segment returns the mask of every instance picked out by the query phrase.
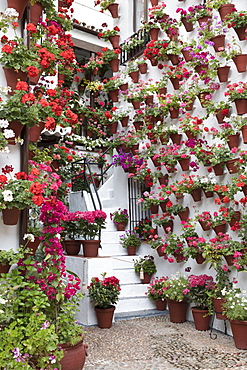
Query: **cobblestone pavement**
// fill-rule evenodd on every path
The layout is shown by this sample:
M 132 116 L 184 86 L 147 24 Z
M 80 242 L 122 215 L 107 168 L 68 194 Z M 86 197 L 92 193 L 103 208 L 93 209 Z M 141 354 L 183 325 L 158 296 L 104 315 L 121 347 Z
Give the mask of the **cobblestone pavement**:
M 235 370 L 247 370 L 247 350 L 240 350 L 236 348 L 232 337 L 216 331 L 212 333 L 217 335 L 216 340 L 210 339 L 210 331 L 197 331 L 194 327 L 194 323 L 188 322 L 181 324 L 177 324 L 169 322 L 169 315 L 139 318 L 115 322 L 110 329 L 101 329 L 95 326 L 91 327 L 85 327 L 85 343 L 89 345 L 87 358 L 83 370 L 118 370 L 122 369 L 135 370 L 209 370 L 213 369 L 222 370 L 230 369 Z

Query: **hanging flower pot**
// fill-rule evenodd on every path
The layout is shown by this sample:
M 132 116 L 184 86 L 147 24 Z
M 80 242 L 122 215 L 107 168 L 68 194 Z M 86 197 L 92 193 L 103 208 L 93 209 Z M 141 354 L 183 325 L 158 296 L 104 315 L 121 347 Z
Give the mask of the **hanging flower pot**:
M 246 145 L 247 141 L 247 125 L 244 125 L 244 127 L 243 125 L 241 129 L 243 141 Z
M 110 11 L 112 18 L 118 18 L 118 10 L 119 4 L 116 3 L 108 5 L 107 9 Z
M 15 139 L 17 139 L 19 137 L 22 130 L 24 126 L 23 126 L 19 120 L 15 120 L 10 122 L 9 123 L 8 129 L 12 129 L 14 132 L 14 138 L 12 138 L 8 139 L 8 144 L 13 145 L 17 144 L 16 143 Z
M 187 32 L 191 32 L 194 28 L 193 23 L 188 21 L 184 16 L 183 18 L 182 16 L 181 21 L 185 28 Z
M 194 133 L 188 130 L 186 130 L 185 133 L 188 139 L 188 140 L 192 140 L 197 138 L 197 133 Z
M 191 158 L 189 157 L 185 158 L 183 158 L 179 160 L 178 161 L 183 171 L 188 171 L 189 169 L 190 162 Z
M 126 83 L 121 85 L 120 84 L 119 88 L 121 91 L 125 91 L 128 90 L 128 83 Z
M 188 50 L 182 49 L 181 51 L 184 58 L 186 62 L 191 61 L 193 58 L 191 54 L 190 55 L 190 50 Z
M 169 178 L 168 174 L 166 174 L 164 175 L 159 177 L 158 180 L 161 186 L 162 185 L 166 185 L 167 187 L 169 179 Z
M 180 252 L 174 252 L 174 253 L 173 255 L 177 263 L 180 263 L 185 261 L 184 256 L 182 252 L 178 253 Z
M 223 304 L 226 303 L 226 299 L 222 298 L 213 298 L 213 308 L 215 312 L 216 316 L 216 318 L 222 320 L 226 320 L 227 318 L 226 316 L 222 314 L 223 310 Z
M 143 124 L 143 122 L 141 121 L 136 121 L 134 122 L 133 123 L 133 124 L 135 128 L 136 131 L 142 130 Z
M 159 205 L 163 213 L 164 213 L 168 210 L 166 210 L 166 205 L 169 200 L 170 199 L 166 199 L 165 201 L 160 202 L 160 204 Z
M 181 221 L 186 221 L 188 219 L 189 211 L 189 207 L 185 207 L 187 208 L 183 211 L 178 212 L 178 215 Z
M 142 102 L 138 101 L 132 100 L 131 102 L 133 106 L 134 109 L 140 109 L 141 103 Z
M 117 132 L 118 122 L 114 122 L 109 125 L 110 134 L 116 134 Z
M 203 257 L 201 253 L 197 253 L 196 258 L 197 265 L 198 264 L 203 264 L 204 261 L 205 263 L 205 258 Z
M 181 80 L 177 78 L 170 77 L 170 80 L 173 86 L 174 90 L 178 90 L 180 87 L 180 83 L 179 83 Z
M 148 96 L 145 100 L 146 105 L 153 105 L 154 101 L 154 97 L 155 96 L 152 95 Z
M 34 24 L 36 27 L 39 22 L 41 18 L 43 9 L 43 5 L 39 2 L 37 2 L 32 5 L 30 5 L 30 22 Z
M 114 35 L 109 37 L 109 41 L 111 42 L 112 46 L 114 49 L 119 48 L 120 44 L 119 46 L 120 36 L 118 35 Z
M 171 132 L 170 137 L 171 139 L 174 144 L 178 144 L 179 145 L 181 141 L 182 137 L 182 134 L 172 133 Z
M 237 222 L 239 222 L 241 218 L 241 212 L 239 211 L 234 211 L 234 214 L 233 214 L 229 223 L 231 227 Z
M 109 63 L 112 70 L 112 72 L 118 72 L 119 70 L 119 66 L 120 62 L 119 59 L 114 58 L 116 59 L 112 59 Z
M 220 48 L 225 48 L 225 35 L 217 35 L 219 36 L 215 36 L 210 39 L 214 44 L 213 46 L 215 51 L 217 52 L 220 51 Z
M 139 70 L 141 74 L 143 74 L 147 73 L 147 63 L 144 62 L 144 63 L 138 65 Z
M 165 87 L 159 89 L 159 94 L 163 95 L 161 94 L 165 95 L 167 92 L 167 88 Z
M 237 70 L 239 73 L 244 72 L 246 71 L 247 61 L 247 54 L 240 54 L 242 55 L 238 55 L 232 58 L 232 59 L 236 66 Z
M 37 142 L 40 136 L 40 135 L 44 128 L 44 124 L 43 122 L 39 122 L 39 124 L 37 125 L 32 126 L 29 130 L 29 141 L 34 143 Z
M 158 0 L 150 0 L 152 7 L 156 6 L 157 4 L 158 6 Z
M 233 4 L 225 4 L 220 6 L 219 11 L 220 17 L 222 21 L 225 20 L 225 19 L 227 15 L 233 13 L 231 12 L 236 11 L 232 9 L 235 9 L 235 5 Z
M 200 201 L 201 201 L 201 199 L 202 189 L 200 188 L 196 188 L 198 189 L 193 189 L 191 195 L 193 199 L 195 202 Z
M 192 307 L 191 309 L 193 318 L 194 320 L 196 330 L 202 331 L 209 330 L 210 327 L 211 315 L 208 315 L 208 310 L 202 310 L 195 308 Z
M 179 29 L 177 28 L 173 28 L 169 29 L 166 31 L 167 35 L 170 39 L 172 41 L 178 41 L 179 31 Z
M 234 101 L 236 108 L 238 116 L 239 115 L 241 115 L 247 113 L 247 99 L 242 99 L 243 98 L 239 99 L 235 99 Z
M 197 73 L 201 76 L 201 75 L 205 75 L 207 73 L 208 69 L 208 64 L 199 64 L 201 65 L 196 65 L 194 68 Z
M 224 162 L 220 162 L 222 163 L 219 163 L 213 166 L 213 169 L 216 176 L 220 176 L 224 174 L 224 164 L 225 166 Z
M 6 225 L 17 225 L 19 218 L 21 210 L 15 207 L 14 207 L 10 209 L 2 209 L 3 223 Z
M 179 56 L 174 54 L 169 54 L 167 55 L 169 60 L 170 60 L 173 65 L 175 65 L 179 64 L 180 60 L 179 61 Z
M 211 21 L 212 17 L 210 16 L 204 16 L 202 17 L 198 19 L 197 18 L 197 22 L 198 22 L 200 27 L 205 23 L 211 23 Z
M 172 119 L 177 119 L 179 115 L 179 108 L 170 108 L 169 110 L 171 120 Z
M 167 302 L 169 311 L 170 321 L 174 323 L 182 323 L 186 321 L 186 318 L 188 306 L 188 302 L 186 301 L 179 302 L 175 300 L 170 300 L 172 299 L 167 298 Z
M 167 222 L 162 225 L 163 228 L 166 234 L 167 234 L 173 231 L 173 224 L 174 226 L 173 220 L 171 220 Z
M 94 307 L 96 314 L 99 328 L 110 328 L 112 325 L 113 317 L 115 309 L 115 307 L 113 306 L 103 309 L 105 308 L 100 308 L 96 306 L 95 309 Z
M 155 302 L 156 304 L 156 308 L 158 311 L 162 311 L 166 310 L 166 306 L 167 304 L 166 300 L 162 300 L 161 298 L 157 298 L 159 299 Z
M 155 59 L 151 59 L 151 61 L 150 61 L 152 66 L 157 66 L 158 65 L 158 61 Z
M 131 150 L 132 154 L 135 155 L 139 153 L 139 144 L 134 144 L 136 145 L 132 145 Z
M 150 205 L 150 210 L 151 214 L 158 214 L 158 211 L 159 205 Z
M 227 114 L 223 114 L 222 111 L 218 111 L 216 114 L 216 116 L 218 123 L 223 123 L 226 116 L 227 118 L 229 115 L 229 111 Z
M 11 87 L 12 91 L 15 90 L 16 86 L 16 84 L 18 80 L 25 81 L 27 80 L 27 72 L 24 72 L 20 70 L 17 71 L 12 68 L 7 68 L 3 67 L 4 72 L 6 80 L 7 86 Z
M 202 107 L 202 108 L 206 108 L 208 104 L 208 100 L 206 98 L 208 94 L 209 96 L 209 93 L 207 92 L 202 92 L 204 93 L 200 93 L 198 94 L 198 98 Z
M 151 40 L 156 41 L 158 40 L 158 37 L 160 30 L 159 28 L 153 28 L 149 30 L 149 33 Z
M 210 198 L 213 197 L 213 192 L 211 191 L 205 191 L 204 189 L 204 193 L 206 197 L 206 198 Z
M 127 127 L 128 125 L 129 116 L 125 116 L 127 117 L 122 117 L 121 120 L 122 127 Z
M 239 170 L 239 158 L 235 158 L 235 159 L 228 160 L 226 163 L 227 168 L 230 174 L 233 174 L 238 172 Z
M 186 104 L 185 109 L 186 111 L 190 111 L 193 110 L 194 106 L 194 103 L 195 99 L 191 102 Z
M 119 90 L 117 89 L 113 90 L 108 92 L 109 96 L 109 97 L 112 101 L 113 102 L 118 102 L 118 100 Z
M 240 41 L 245 40 L 246 40 L 246 33 L 245 31 L 247 27 L 247 25 L 237 28 L 235 26 L 234 29 L 237 34 Z
M 228 80 L 229 73 L 230 69 L 230 66 L 221 66 L 223 67 L 218 67 L 217 70 L 217 75 L 219 79 L 220 82 L 227 82 Z
M 213 227 L 214 232 L 218 235 L 220 233 L 225 233 L 226 231 L 226 224 L 219 224 L 221 225 L 217 225 Z
M 129 75 L 134 83 L 137 83 L 139 80 L 139 69 L 138 71 L 130 72 Z
M 211 230 L 210 224 L 209 226 L 206 221 L 200 221 L 199 219 L 199 222 L 203 230 L 203 231 L 207 231 Z
M 68 255 L 78 255 L 80 251 L 82 241 L 78 240 L 64 240 L 63 243 L 65 251 Z
M 167 255 L 162 251 L 162 248 L 164 247 L 160 246 L 156 249 L 159 257 L 163 257 Z
M 228 265 L 229 266 L 233 266 L 234 264 L 234 258 L 235 260 L 234 255 L 225 255 L 224 257 Z
M 19 14 L 18 19 L 22 19 L 23 15 L 24 12 L 27 5 L 29 1 L 30 0 L 7 0 L 7 7 L 10 8 L 14 8 Z
M 237 133 L 233 135 L 229 135 L 227 139 L 227 143 L 230 149 L 237 147 L 236 148 L 239 146 L 239 141 L 240 133 Z

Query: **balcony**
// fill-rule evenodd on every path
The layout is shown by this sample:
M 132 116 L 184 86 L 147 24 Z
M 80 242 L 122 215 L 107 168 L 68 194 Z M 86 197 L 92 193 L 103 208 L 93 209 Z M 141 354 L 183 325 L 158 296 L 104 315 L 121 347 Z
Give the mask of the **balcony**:
M 120 59 L 120 64 L 123 65 L 130 60 L 137 57 L 142 54 L 146 46 L 146 45 L 150 40 L 149 34 L 144 30 L 142 29 L 135 33 L 123 43 L 120 46 L 121 50 Z

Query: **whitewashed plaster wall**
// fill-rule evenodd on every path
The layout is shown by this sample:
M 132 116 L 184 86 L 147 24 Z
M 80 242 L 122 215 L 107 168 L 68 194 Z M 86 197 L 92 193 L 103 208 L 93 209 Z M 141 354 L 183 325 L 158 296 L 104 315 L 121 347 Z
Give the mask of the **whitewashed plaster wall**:
M 208 264 L 199 265 L 192 259 L 184 263 L 169 263 L 161 257 L 158 257 L 154 254 L 156 264 L 158 269 L 157 276 L 167 275 L 170 276 L 178 271 L 184 273 L 186 267 L 191 267 L 190 274 L 204 274 L 215 275 L 214 270 L 208 268 Z M 211 213 L 219 208 L 214 203 L 213 198 L 207 199 L 204 195 L 201 202 L 194 202 L 190 194 L 185 194 L 184 198 L 178 203 L 190 207 L 190 213 L 189 217 L 193 217 L 196 212 L 201 213 L 204 211 L 210 211 Z M 132 25 L 129 23 L 133 20 L 130 16 L 132 9 L 125 0 L 119 0 L 121 10 L 119 19 L 117 23 L 121 31 L 121 40 L 127 39 L 132 33 Z M 247 76 L 247 72 L 242 73 L 238 73 L 234 63 L 229 61 L 230 71 L 228 83 L 220 83 L 220 88 L 213 96 L 213 100 L 218 101 L 224 100 L 224 94 L 227 84 L 239 81 L 246 81 Z M 202 1 L 194 0 L 178 1 L 176 0 L 172 1 L 164 0 L 166 7 L 166 13 L 179 21 L 179 16 L 176 12 L 176 8 L 181 8 L 188 9 L 189 6 L 202 4 Z M 161 71 L 156 67 L 151 66 L 150 60 L 148 63 L 148 73 L 139 75 L 142 80 L 147 81 L 151 78 L 154 82 L 160 80 L 161 76 Z M 197 24 L 192 32 L 186 32 L 184 26 L 179 27 L 180 37 L 183 41 L 197 38 Z M 233 35 L 236 39 L 237 43 L 241 46 L 243 54 L 247 52 L 247 41 L 239 41 L 234 30 L 232 29 L 228 31 L 226 38 L 226 43 L 231 41 Z M 243 271 L 239 273 L 234 269 L 230 277 L 236 277 L 238 284 L 242 289 L 246 289 L 246 275 Z M 192 116 L 203 117 L 206 111 L 202 106 L 197 98 L 194 105 L 194 110 L 191 112 Z M 219 128 L 216 118 L 212 114 L 203 124 L 208 127 L 215 127 Z M 196 230 L 198 234 L 210 238 L 215 236 L 215 231 L 203 232 L 199 223 Z M 174 234 L 181 234 L 180 218 L 175 217 L 174 224 Z M 241 0 L 234 0 L 233 2 L 238 10 L 245 10 L 245 2 Z M 174 183 L 177 179 L 181 180 L 181 171 L 178 164 L 178 172 L 170 178 L 170 183 Z M 227 169 L 223 176 L 217 176 L 218 181 L 227 184 L 229 174 Z M 199 171 L 195 172 L 196 175 L 208 175 L 207 168 L 202 165 Z M 170 123 L 178 125 L 178 120 L 167 118 L 163 124 Z M 172 84 L 168 81 L 167 89 L 169 93 L 175 93 Z M 221 330 L 224 330 L 223 323 L 217 320 L 216 327 Z M 168 39 L 167 35 L 160 30 L 159 39 Z M 228 227 L 227 232 L 236 240 L 236 235 Z M 128 106 L 132 106 L 122 100 L 117 105 Z M 164 234 L 163 228 L 158 228 L 159 236 Z M 236 201 L 244 195 L 239 193 L 235 197 Z M 232 103 L 232 113 L 236 113 L 235 105 Z M 150 168 L 155 169 L 151 160 L 148 164 Z M 211 137 L 205 136 L 209 144 L 211 144 Z M 214 14 L 220 20 L 218 12 L 214 10 Z M 242 149 L 246 149 L 246 145 L 241 142 Z M 170 198 L 175 205 L 175 199 L 172 195 Z M 121 72 L 125 70 L 126 66 L 121 66 Z M 208 50 L 214 53 L 212 45 Z M 234 208 L 239 211 L 239 205 Z M 132 118 L 134 114 L 134 110 L 132 108 Z M 191 171 L 186 173 L 195 174 Z M 153 251 L 150 247 L 150 254 Z M 128 130 L 131 125 L 124 130 Z M 144 252 L 147 253 L 146 247 Z M 219 82 L 217 78 L 215 82 Z M 132 80 L 128 79 L 129 83 Z

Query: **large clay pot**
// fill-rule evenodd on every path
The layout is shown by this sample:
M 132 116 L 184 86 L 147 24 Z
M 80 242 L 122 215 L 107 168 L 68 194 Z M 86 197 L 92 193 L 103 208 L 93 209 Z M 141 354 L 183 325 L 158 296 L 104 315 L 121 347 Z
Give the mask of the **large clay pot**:
M 216 316 L 216 318 L 222 320 L 226 320 L 227 318 L 226 316 L 222 314 L 223 310 L 223 304 L 227 301 L 223 298 L 213 298 L 213 306 Z
M 112 325 L 113 317 L 115 309 L 115 306 L 110 306 L 109 308 L 103 309 L 105 308 L 100 308 L 96 306 L 94 309 L 95 309 L 96 314 L 98 322 L 98 326 L 101 328 L 110 328 Z
M 30 0 L 7 0 L 7 7 L 10 8 L 14 8 L 19 14 L 19 19 L 22 19 L 23 15 L 24 12 L 27 5 L 29 1 Z
M 235 344 L 236 347 L 240 349 L 247 349 L 247 321 L 229 320 L 230 321 L 231 329 L 232 331 Z
M 159 311 L 163 311 L 166 310 L 166 306 L 167 304 L 166 300 L 163 300 L 160 298 L 159 297 L 157 301 L 155 301 L 156 305 L 156 309 Z
M 17 225 L 19 218 L 21 210 L 15 207 L 14 207 L 10 209 L 2 209 L 3 223 L 6 225 Z
M 67 344 L 60 344 L 60 346 L 64 351 L 64 357 L 60 360 L 61 370 L 82 370 L 82 369 L 84 365 L 87 354 L 87 345 L 83 344 L 84 335 L 83 334 L 82 339 L 79 343 L 74 346 L 71 346 Z
M 196 330 L 204 331 L 209 329 L 210 327 L 211 315 L 208 315 L 208 310 L 200 310 L 196 308 L 191 308 L 192 313 L 195 325 Z M 206 314 L 207 316 L 205 316 Z
M 167 302 L 169 311 L 170 321 L 174 323 L 182 323 L 186 321 L 186 317 L 188 305 L 188 302 L 186 301 L 179 302 L 175 300 L 170 300 L 172 299 L 167 298 Z
M 82 241 L 78 240 L 64 240 L 63 243 L 65 250 L 68 255 L 78 255 L 80 251 Z
M 82 241 L 83 247 L 83 253 L 84 257 L 97 257 L 98 255 L 98 249 L 100 245 L 100 240 L 84 240 Z

